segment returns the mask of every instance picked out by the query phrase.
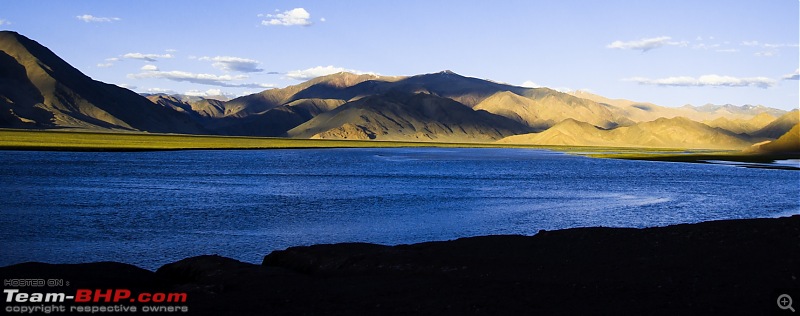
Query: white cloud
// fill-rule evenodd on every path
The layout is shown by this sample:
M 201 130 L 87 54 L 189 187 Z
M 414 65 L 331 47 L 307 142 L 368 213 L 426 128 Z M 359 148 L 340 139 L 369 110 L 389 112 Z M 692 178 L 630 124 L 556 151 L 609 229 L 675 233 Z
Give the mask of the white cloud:
M 133 86 L 128 84 L 117 84 L 117 86 L 127 89 L 132 90 L 137 88 L 137 86 Z
M 132 53 L 128 53 L 123 55 L 122 54 L 122 58 L 133 59 L 143 60 L 153 62 L 157 61 L 157 59 L 162 58 L 174 58 L 174 56 L 170 54 L 161 54 L 163 55 L 156 54 L 152 54 Z
M 320 17 L 320 22 L 326 22 L 326 18 L 322 17 L 321 19 Z
M 731 48 L 727 49 L 717 49 L 716 52 L 727 53 L 734 53 L 739 51 L 739 50 L 734 48 Z
M 108 68 L 113 66 L 115 62 L 119 61 L 120 59 L 116 57 L 111 57 L 113 58 L 106 58 L 104 63 L 98 63 L 96 66 L 100 68 Z
M 794 73 L 788 74 L 782 77 L 783 80 L 800 80 L 800 68 L 798 68 Z
M 755 56 L 762 57 L 773 57 L 777 55 L 778 55 L 778 51 L 774 50 L 769 50 L 771 51 L 762 51 L 754 53 Z
M 779 43 L 775 44 L 771 43 L 761 43 L 758 41 L 745 41 L 741 42 L 742 47 L 743 46 L 756 47 L 761 47 L 771 49 L 793 47 L 800 47 L 800 44 L 796 43 Z
M 686 87 L 693 86 L 701 87 L 705 86 L 720 87 L 748 87 L 769 88 L 776 84 L 775 80 L 764 77 L 740 78 L 728 76 L 721 76 L 720 75 L 704 75 L 697 78 L 685 76 L 664 78 L 660 79 L 651 79 L 639 77 L 624 79 L 626 81 L 630 81 L 645 85 L 670 86 L 682 86 Z
M 221 70 L 226 71 L 249 72 L 262 72 L 263 69 L 258 68 L 259 62 L 255 60 L 236 57 L 226 56 L 218 56 L 214 57 L 202 57 L 198 60 L 205 61 L 213 61 L 212 66 Z
M 150 64 L 148 64 L 141 67 L 142 72 L 143 71 L 158 71 L 158 67 L 154 65 Z
M 175 49 L 166 49 L 165 51 L 168 53 L 174 53 L 178 51 Z
M 519 86 L 523 87 L 528 88 L 538 88 L 542 87 L 542 86 L 532 81 L 529 80 L 524 82 Z
M 0 19 L 0 26 L 5 25 L 10 25 L 13 24 L 9 21 L 5 19 Z
M 286 76 L 293 79 L 300 80 L 307 80 L 318 77 L 332 74 L 342 72 L 348 72 L 356 74 L 368 74 L 377 75 L 374 73 L 342 68 L 330 65 L 328 66 L 319 66 L 302 70 L 295 70 L 287 72 Z
M 766 48 L 780 48 L 793 47 L 797 47 L 800 45 L 796 44 L 781 43 L 779 44 L 764 44 L 763 46 Z
M 117 17 L 97 17 L 87 14 L 82 15 L 76 16 L 76 18 L 83 21 L 88 23 L 93 22 L 109 22 L 120 21 L 121 19 Z
M 250 78 L 244 75 L 238 75 L 234 76 L 228 75 L 201 74 L 182 71 L 147 71 L 136 74 L 128 74 L 128 78 L 137 79 L 157 78 L 170 80 L 180 82 L 184 82 L 225 87 L 237 87 L 260 88 L 268 88 L 273 85 L 253 83 L 236 83 L 236 81 L 240 81 Z
M 718 48 L 722 45 L 718 44 L 711 44 L 699 43 L 701 44 L 696 44 L 691 47 L 694 49 L 701 49 L 705 50 Z
M 309 21 L 310 17 L 310 13 L 303 8 L 294 8 L 294 9 L 281 13 L 273 14 L 259 15 L 259 16 L 268 18 L 261 22 L 262 25 L 267 26 L 277 25 L 290 26 L 296 25 L 307 26 L 313 24 Z
M 653 49 L 658 48 L 669 45 L 670 46 L 685 46 L 689 44 L 684 41 L 679 42 L 671 41 L 671 37 L 665 36 L 650 38 L 645 38 L 638 40 L 622 42 L 624 41 L 615 41 L 605 47 L 615 49 L 620 49 L 641 50 L 642 52 L 646 52 Z

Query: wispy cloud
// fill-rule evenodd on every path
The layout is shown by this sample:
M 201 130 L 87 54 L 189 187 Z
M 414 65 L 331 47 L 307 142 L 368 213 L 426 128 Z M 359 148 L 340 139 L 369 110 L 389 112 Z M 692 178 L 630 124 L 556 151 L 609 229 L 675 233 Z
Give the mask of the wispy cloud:
M 693 49 L 704 49 L 702 50 L 714 49 L 718 48 L 722 45 L 718 44 L 712 44 L 700 43 L 692 46 Z
M 638 83 L 644 85 L 687 87 L 702 87 L 706 86 L 717 87 L 748 87 L 769 88 L 776 84 L 775 80 L 763 77 L 740 78 L 729 76 L 712 75 L 699 76 L 698 78 L 685 76 L 656 79 L 652 79 L 640 77 L 629 78 L 624 80 Z
M 312 24 L 310 21 L 310 13 L 303 8 L 294 8 L 294 9 L 275 14 L 260 14 L 257 16 L 267 18 L 262 20 L 261 24 L 265 26 L 273 26 L 275 25 L 292 26 L 298 25 L 303 26 L 308 26 Z
M 349 69 L 341 68 L 330 65 L 328 66 L 319 66 L 302 70 L 295 70 L 287 72 L 286 75 L 287 77 L 298 80 L 306 80 L 318 77 L 332 74 L 342 72 L 348 72 L 356 74 L 371 74 L 376 75 L 375 73 Z
M 685 46 L 689 43 L 685 41 L 677 42 L 671 40 L 671 37 L 667 36 L 660 36 L 662 37 L 649 38 L 645 38 L 637 40 L 631 41 L 615 41 L 611 43 L 606 46 L 608 48 L 616 49 L 639 50 L 643 52 L 647 52 L 647 51 L 665 46 Z
M 762 57 L 773 57 L 779 55 L 779 52 L 776 50 L 768 50 L 766 51 L 761 51 L 754 53 L 755 56 Z
M 159 70 L 157 66 L 150 64 L 148 64 L 141 67 L 142 72 L 143 71 L 157 71 Z
M 232 71 L 249 73 L 254 72 L 262 72 L 263 69 L 258 68 L 259 62 L 255 60 L 237 57 L 225 56 L 217 56 L 213 57 L 202 57 L 198 59 L 204 61 L 213 61 L 212 66 L 221 70 L 226 71 Z
M 237 83 L 237 81 L 242 81 L 247 79 L 250 77 L 243 75 L 237 75 L 233 76 L 229 75 L 219 75 L 187 72 L 183 71 L 170 71 L 148 70 L 143 69 L 144 72 L 136 74 L 129 74 L 128 78 L 136 79 L 157 78 L 170 80 L 180 82 L 185 82 L 208 85 L 226 87 L 266 88 L 272 87 L 273 85 L 253 83 Z
M 162 58 L 166 59 L 171 58 L 175 57 L 174 56 L 170 54 L 154 54 L 132 53 L 128 53 L 123 55 L 122 54 L 122 58 L 143 60 L 151 62 L 155 62 L 159 59 Z
M 96 66 L 100 68 L 108 68 L 114 66 L 114 63 L 119 61 L 120 59 L 116 57 L 111 57 L 113 58 L 106 58 L 105 61 L 106 62 L 98 63 Z
M 795 48 L 800 47 L 800 45 L 796 43 L 795 44 L 785 43 L 772 44 L 766 43 L 768 44 L 764 44 L 764 47 L 769 48 Z
M 122 18 L 114 17 L 96 17 L 92 15 L 88 14 L 86 14 L 82 15 L 76 16 L 76 18 L 87 23 L 94 22 L 111 22 L 120 21 L 121 19 Z
M 5 19 L 0 19 L 0 26 L 5 25 L 10 25 L 13 24 L 9 21 Z
M 794 73 L 788 74 L 782 77 L 783 80 L 800 80 L 800 68 L 798 68 Z
M 761 47 L 770 49 L 785 48 L 793 48 L 800 47 L 800 44 L 796 43 L 762 43 L 758 41 L 752 40 L 754 41 L 744 41 L 740 43 L 741 46 L 756 47 Z

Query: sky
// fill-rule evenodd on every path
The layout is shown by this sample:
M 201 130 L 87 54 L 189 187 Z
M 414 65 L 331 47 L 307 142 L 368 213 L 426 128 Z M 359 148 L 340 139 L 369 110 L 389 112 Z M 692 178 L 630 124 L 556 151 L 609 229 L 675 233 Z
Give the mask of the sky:
M 116 0 L 110 1 L 68 0 L 4 0 L 0 5 L 0 29 L 16 31 L 44 45 L 93 79 L 115 84 L 143 93 L 166 93 L 238 96 L 296 84 L 313 77 L 342 71 L 388 75 L 413 75 L 449 70 L 467 76 L 530 87 L 548 87 L 562 91 L 583 90 L 614 99 L 618 98 L 672 106 L 714 104 L 758 104 L 787 110 L 798 108 L 800 55 L 800 0 L 695 0 L 601 1 L 579 0 L 475 1 L 288 1 Z

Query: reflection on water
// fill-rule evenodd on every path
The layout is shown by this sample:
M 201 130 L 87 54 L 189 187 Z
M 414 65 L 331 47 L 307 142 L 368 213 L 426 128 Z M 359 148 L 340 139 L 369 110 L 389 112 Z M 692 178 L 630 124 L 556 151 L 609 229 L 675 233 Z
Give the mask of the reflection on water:
M 765 217 L 796 214 L 800 208 L 800 173 L 791 171 L 719 167 L 712 165 L 584 158 L 539 150 L 507 149 L 430 149 L 355 149 L 106 153 L 0 152 L 4 163 L 0 167 L 0 240 L 0 265 L 29 261 L 72 262 L 111 260 L 126 262 L 153 269 L 165 263 L 200 254 L 218 254 L 256 263 L 270 251 L 296 245 L 358 241 L 391 244 L 409 243 L 490 234 L 534 234 L 540 230 L 587 226 L 645 227 L 719 219 Z

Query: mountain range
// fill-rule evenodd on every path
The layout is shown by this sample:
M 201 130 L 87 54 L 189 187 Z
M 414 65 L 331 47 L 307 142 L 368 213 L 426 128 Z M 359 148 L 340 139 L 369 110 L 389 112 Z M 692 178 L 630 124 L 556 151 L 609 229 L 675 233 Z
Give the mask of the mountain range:
M 800 119 L 800 110 L 787 111 L 761 106 L 706 105 L 671 108 L 649 103 L 610 99 L 583 91 L 565 93 L 546 88 L 528 88 L 460 75 L 450 71 L 412 76 L 382 76 L 366 74 L 339 73 L 315 78 L 293 86 L 269 90 L 228 100 L 160 94 L 140 95 L 124 88 L 91 79 L 39 43 L 15 32 L 1 31 L 0 39 L 0 127 L 30 129 L 74 129 L 166 133 L 235 135 L 310 138 L 461 142 L 492 142 L 551 145 L 586 145 L 695 148 L 745 148 L 757 143 L 766 149 L 765 142 L 780 138 L 791 143 L 796 137 L 789 135 Z

